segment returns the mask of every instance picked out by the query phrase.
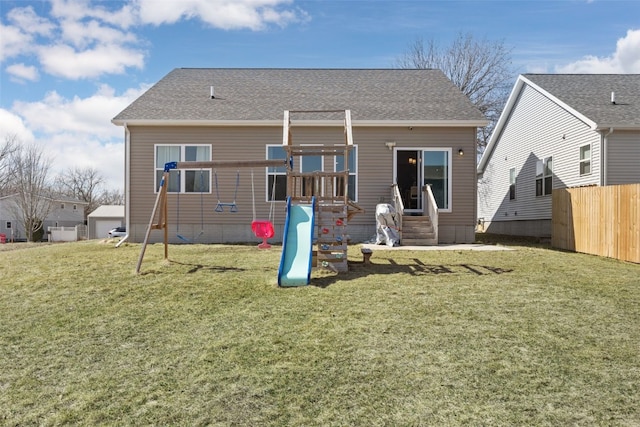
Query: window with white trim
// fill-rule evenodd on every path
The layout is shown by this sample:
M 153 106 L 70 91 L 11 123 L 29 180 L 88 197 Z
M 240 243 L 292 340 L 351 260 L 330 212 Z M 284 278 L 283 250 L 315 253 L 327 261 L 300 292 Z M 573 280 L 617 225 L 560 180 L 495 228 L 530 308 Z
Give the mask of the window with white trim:
M 450 167 L 452 159 L 452 152 L 451 148 L 442 149 L 438 148 L 424 148 L 422 151 L 422 169 L 423 185 L 430 185 L 439 211 L 451 212 L 452 196 L 452 168 Z
M 267 178 L 266 182 L 267 186 L 266 191 L 267 196 L 266 201 L 282 201 L 286 200 L 287 181 L 286 176 L 287 170 L 285 166 L 270 167 L 267 167 Z M 266 148 L 266 156 L 267 160 L 283 160 L 287 158 L 287 153 L 281 145 L 268 145 Z
M 580 147 L 579 149 L 580 163 L 579 167 L 580 175 L 589 175 L 591 172 L 591 145 L 587 144 Z
M 300 167 L 300 172 L 305 173 L 310 173 L 318 171 L 324 171 L 324 157 L 320 155 L 310 155 L 308 156 L 301 156 L 299 161 Z M 323 192 L 324 187 L 323 178 L 320 178 L 320 182 L 316 182 L 315 177 L 303 177 L 302 182 L 302 196 L 310 196 L 323 195 L 321 194 L 317 194 L 317 191 Z
M 347 194 L 349 199 L 357 203 L 357 146 L 354 145 L 349 154 L 347 167 L 349 174 L 347 188 Z M 344 155 L 335 155 L 334 170 L 336 172 L 341 172 L 345 169 L 344 160 Z M 342 196 L 344 187 L 343 178 L 336 178 L 335 183 L 335 188 L 336 196 Z
M 515 200 L 516 198 L 516 170 L 515 168 L 511 168 L 509 172 L 509 199 L 511 200 Z
M 552 157 L 548 157 L 546 158 L 537 160 L 536 165 L 536 182 L 535 186 L 536 190 L 536 196 L 543 196 L 552 194 L 552 180 L 553 168 Z
M 211 161 L 211 145 L 179 145 L 155 145 L 155 188 L 158 189 L 164 172 L 165 163 L 174 162 L 203 161 Z M 167 187 L 168 192 L 193 193 L 198 192 L 210 193 L 211 189 L 211 169 L 174 169 L 170 171 Z

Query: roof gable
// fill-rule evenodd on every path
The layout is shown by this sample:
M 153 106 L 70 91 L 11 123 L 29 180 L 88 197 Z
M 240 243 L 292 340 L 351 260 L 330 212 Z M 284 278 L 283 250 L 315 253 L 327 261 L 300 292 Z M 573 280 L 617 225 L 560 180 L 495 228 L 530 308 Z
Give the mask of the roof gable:
M 440 70 L 365 69 L 199 69 L 180 68 L 172 71 L 126 108 L 112 120 L 116 124 L 143 122 L 231 122 L 238 121 L 273 122 L 281 126 L 283 110 L 333 110 L 350 109 L 354 122 L 405 121 L 472 121 L 469 126 L 484 125 L 486 121 L 479 111 Z M 211 98 L 211 86 L 215 90 L 215 99 Z
M 517 104 L 517 100 L 525 85 L 532 87 L 563 108 L 586 123 L 595 131 L 603 129 L 640 129 L 640 74 L 525 74 L 519 76 L 510 95 L 483 154 L 477 168 L 478 174 L 483 172 L 492 154 L 494 148 L 510 115 Z M 615 103 L 611 101 L 612 92 L 615 93 Z

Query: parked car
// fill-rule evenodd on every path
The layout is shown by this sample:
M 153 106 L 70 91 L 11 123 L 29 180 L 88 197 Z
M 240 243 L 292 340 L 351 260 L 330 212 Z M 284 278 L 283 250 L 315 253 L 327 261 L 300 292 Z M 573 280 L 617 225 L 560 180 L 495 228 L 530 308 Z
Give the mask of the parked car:
M 126 234 L 126 227 L 117 227 L 112 229 L 108 232 L 108 236 L 111 238 L 116 237 L 124 237 Z

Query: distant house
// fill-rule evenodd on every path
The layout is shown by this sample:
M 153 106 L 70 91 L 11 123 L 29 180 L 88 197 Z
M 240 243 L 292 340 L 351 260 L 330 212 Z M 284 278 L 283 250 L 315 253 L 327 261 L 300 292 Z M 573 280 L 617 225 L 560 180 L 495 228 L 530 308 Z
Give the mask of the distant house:
M 108 233 L 111 229 L 125 225 L 125 207 L 122 205 L 102 205 L 89 214 L 87 218 L 88 222 L 88 239 L 99 239 L 108 237 Z
M 125 214 L 130 241 L 142 242 L 148 224 L 165 162 L 198 160 L 211 161 L 265 160 L 283 158 L 283 114 L 284 110 L 350 110 L 353 124 L 354 149 L 349 159 L 349 198 L 365 209 L 366 214 L 353 217 L 348 226 L 352 240 L 363 241 L 375 235 L 375 210 L 377 204 L 391 202 L 391 184 L 398 183 L 408 214 L 421 214 L 425 208 L 422 192 L 410 191 L 430 183 L 438 203 L 440 242 L 473 242 L 476 216 L 475 136 L 477 127 L 487 125 L 480 111 L 438 70 L 252 69 L 175 69 L 114 118 L 113 123 L 124 128 L 125 150 Z M 275 208 L 276 237 L 281 236 L 285 210 L 283 168 L 261 168 L 254 170 L 185 170 L 170 181 L 169 240 L 179 242 L 175 235 L 198 236 L 200 242 L 239 242 L 256 241 L 250 229 L 254 203 L 257 217 L 267 218 L 272 202 Z M 295 144 L 323 146 L 344 142 L 342 121 L 331 115 L 310 120 L 296 118 Z M 301 172 L 344 170 L 340 156 L 310 156 L 293 166 Z M 214 212 L 218 200 L 237 201 L 238 213 Z M 151 240 L 159 241 L 162 237 L 156 233 Z
M 84 225 L 84 210 L 87 203 L 82 201 L 62 196 L 52 197 L 54 198 L 43 197 L 43 203 L 47 205 L 49 212 L 43 222 L 43 229 L 46 239 L 46 231 L 51 227 L 72 227 Z M 16 194 L 0 197 L 0 234 L 5 234 L 8 240 L 14 240 L 19 241 L 28 239 L 23 224 L 23 215 L 18 202 Z
M 513 235 L 551 236 L 551 194 L 553 189 L 594 185 L 599 186 L 640 182 L 640 75 L 554 75 L 526 74 L 518 78 L 499 121 L 478 166 L 478 209 L 479 223 L 488 232 Z

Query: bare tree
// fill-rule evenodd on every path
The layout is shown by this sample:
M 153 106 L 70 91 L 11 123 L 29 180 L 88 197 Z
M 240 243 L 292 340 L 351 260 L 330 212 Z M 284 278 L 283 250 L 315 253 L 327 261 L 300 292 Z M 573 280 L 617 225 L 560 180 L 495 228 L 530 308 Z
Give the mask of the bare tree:
M 511 51 L 505 45 L 503 41 L 491 41 L 484 39 L 477 39 L 471 34 L 460 33 L 454 41 L 447 47 L 443 48 L 433 39 L 426 43 L 421 39 L 416 40 L 405 54 L 398 58 L 396 64 L 397 68 L 414 69 L 440 69 L 471 101 L 485 116 L 490 122 L 488 126 L 479 130 L 477 140 L 479 153 L 483 152 L 509 95 L 515 73 L 511 65 Z
M 73 167 L 66 170 L 56 177 L 55 182 L 55 186 L 56 190 L 65 195 L 87 203 L 84 213 L 85 218 L 102 203 L 100 198 L 105 180 L 101 174 L 95 169 L 91 167 L 82 168 L 78 167 Z
M 54 201 L 51 195 L 51 188 L 48 178 L 52 160 L 44 155 L 43 149 L 35 144 L 27 146 L 20 146 L 10 154 L 10 160 L 15 171 L 11 183 L 11 190 L 16 196 L 15 210 L 16 218 L 21 221 L 29 241 L 33 241 L 35 233 L 42 229 L 44 221 L 54 207 Z
M 11 159 L 12 154 L 18 149 L 17 136 L 13 135 L 6 135 L 4 141 L 0 146 L 0 196 L 6 195 L 14 172 Z
M 124 205 L 124 194 L 118 190 L 107 190 L 109 189 L 103 191 L 99 198 L 100 204 L 109 205 Z

